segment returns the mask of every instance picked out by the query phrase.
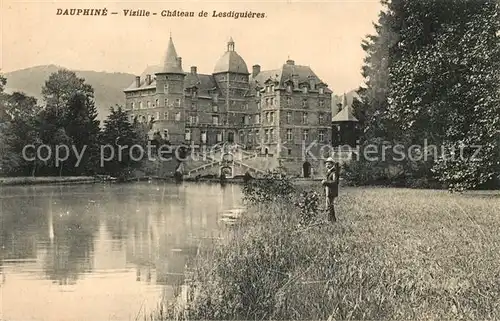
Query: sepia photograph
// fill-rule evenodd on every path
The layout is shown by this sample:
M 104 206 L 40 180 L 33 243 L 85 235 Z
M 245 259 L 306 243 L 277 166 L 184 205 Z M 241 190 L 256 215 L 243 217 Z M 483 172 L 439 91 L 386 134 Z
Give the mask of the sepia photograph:
M 376 0 L 272 1 L 0 0 L 0 321 L 333 320 L 500 320 L 500 0 Z

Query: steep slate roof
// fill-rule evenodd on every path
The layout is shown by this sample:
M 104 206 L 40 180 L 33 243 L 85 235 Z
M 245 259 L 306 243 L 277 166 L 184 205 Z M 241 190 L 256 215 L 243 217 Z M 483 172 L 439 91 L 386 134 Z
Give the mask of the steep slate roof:
M 200 74 L 195 74 L 187 73 L 185 80 L 185 88 L 189 88 L 195 86 L 198 88 L 198 96 L 210 96 L 209 90 L 213 90 L 217 86 L 214 78 L 212 75 Z
M 175 49 L 175 47 L 173 43 L 172 37 L 170 37 L 169 40 L 167 51 L 165 55 L 164 63 L 163 67 L 162 72 L 169 73 L 183 73 L 182 69 L 179 62 L 179 58 Z
M 213 74 L 231 72 L 236 73 L 249 74 L 247 66 L 243 58 L 235 51 L 234 46 L 234 42 L 231 36 L 228 44 L 227 51 L 222 55 L 216 63 Z
M 309 76 L 314 77 L 316 85 L 322 82 L 312 70 L 309 66 L 297 65 L 293 64 L 284 64 L 280 69 L 268 70 L 261 71 L 255 78 L 251 78 L 250 81 L 251 87 L 254 88 L 258 83 L 261 87 L 269 79 L 275 80 L 279 82 L 279 86 L 284 87 L 286 81 L 291 80 L 293 74 L 297 75 L 298 81 L 300 83 L 309 82 Z M 332 91 L 325 87 L 325 93 L 332 93 Z
M 347 98 L 345 94 L 343 96 L 342 109 L 332 118 L 332 122 L 346 122 L 350 121 L 354 122 L 358 122 L 358 119 L 354 116 L 354 112 L 351 106 L 347 102 Z

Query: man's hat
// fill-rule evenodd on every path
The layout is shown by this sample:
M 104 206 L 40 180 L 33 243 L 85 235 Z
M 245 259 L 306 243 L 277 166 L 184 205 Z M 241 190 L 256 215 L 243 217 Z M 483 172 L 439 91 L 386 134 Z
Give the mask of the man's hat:
M 332 163 L 335 163 L 335 161 L 332 157 L 328 157 L 325 161 L 325 163 L 330 163 L 328 162 Z

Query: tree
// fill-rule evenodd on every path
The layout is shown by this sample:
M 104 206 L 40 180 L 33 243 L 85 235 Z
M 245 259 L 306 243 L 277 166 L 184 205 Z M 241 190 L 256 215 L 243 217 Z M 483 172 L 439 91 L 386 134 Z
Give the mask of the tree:
M 139 159 L 139 150 L 135 148 L 131 150 L 132 146 L 137 145 L 143 147 L 142 143 L 142 139 L 134 129 L 133 125 L 129 122 L 127 113 L 123 111 L 121 105 L 110 109 L 111 113 L 104 122 L 104 129 L 102 133 L 101 141 L 108 148 L 103 148 L 104 154 L 102 155 L 103 159 L 112 159 L 104 163 L 104 171 L 109 174 L 124 177 L 130 175 L 131 168 L 138 168 L 142 165 Z M 143 156 L 147 156 L 146 152 Z
M 66 132 L 71 139 L 75 148 L 79 151 L 84 150 L 83 158 L 78 167 L 72 166 L 72 173 L 76 174 L 89 173 L 95 173 L 99 165 L 99 137 L 100 133 L 99 122 L 97 119 L 97 113 L 94 102 L 91 98 L 82 94 L 77 92 L 70 99 L 68 103 L 66 116 L 65 127 Z M 75 165 L 74 160 L 73 158 L 73 165 Z
M 418 153 L 428 156 L 419 161 L 404 161 L 400 163 L 406 175 L 417 177 L 430 177 L 434 175 L 453 189 L 471 188 L 480 185 L 498 173 L 498 163 L 495 159 L 495 152 L 498 141 L 495 136 L 499 128 L 499 45 L 499 6 L 497 1 L 454 0 L 450 3 L 437 0 L 407 1 L 383 2 L 387 9 L 380 16 L 379 23 L 376 27 L 377 35 L 369 37 L 362 45 L 367 54 L 363 70 L 366 86 L 358 91 L 361 101 L 355 104 L 355 111 L 364 126 L 366 141 L 375 140 L 401 144 L 407 148 L 412 145 L 435 145 L 440 151 L 434 155 L 427 155 L 431 150 L 418 149 Z M 459 162 L 446 161 L 446 153 L 461 146 L 470 146 Z M 472 161 L 472 145 L 484 146 L 481 161 Z M 441 145 L 445 153 L 440 153 Z
M 495 1 L 474 1 L 456 0 L 453 5 L 436 0 L 432 1 L 408 3 L 407 17 L 410 22 L 403 31 L 401 46 L 403 55 L 390 69 L 391 83 L 389 97 L 388 117 L 401 128 L 400 135 L 409 143 L 422 145 L 425 139 L 440 150 L 430 159 L 433 161 L 432 172 L 453 191 L 474 188 L 492 179 L 499 174 L 498 156 L 496 152 L 498 145 L 497 133 L 500 129 L 500 79 L 498 71 L 500 67 L 500 39 L 498 35 L 500 28 L 499 3 Z M 481 146 L 481 153 L 474 159 L 475 146 Z
M 65 69 L 61 69 L 55 73 L 51 74 L 42 89 L 42 95 L 47 109 L 53 110 L 58 117 L 65 118 L 68 104 L 74 95 L 78 93 L 84 95 L 88 100 L 93 101 L 94 99 L 94 93 L 93 89 L 90 85 L 85 83 L 85 79 L 77 77 L 75 72 Z

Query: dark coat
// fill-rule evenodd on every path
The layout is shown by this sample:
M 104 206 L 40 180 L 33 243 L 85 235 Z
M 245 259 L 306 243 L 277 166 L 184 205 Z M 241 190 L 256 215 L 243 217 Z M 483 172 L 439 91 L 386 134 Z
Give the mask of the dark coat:
M 326 182 L 324 182 L 326 197 L 332 199 L 336 197 L 338 197 L 339 187 L 339 170 L 338 166 L 333 168 L 327 172 L 326 178 Z

